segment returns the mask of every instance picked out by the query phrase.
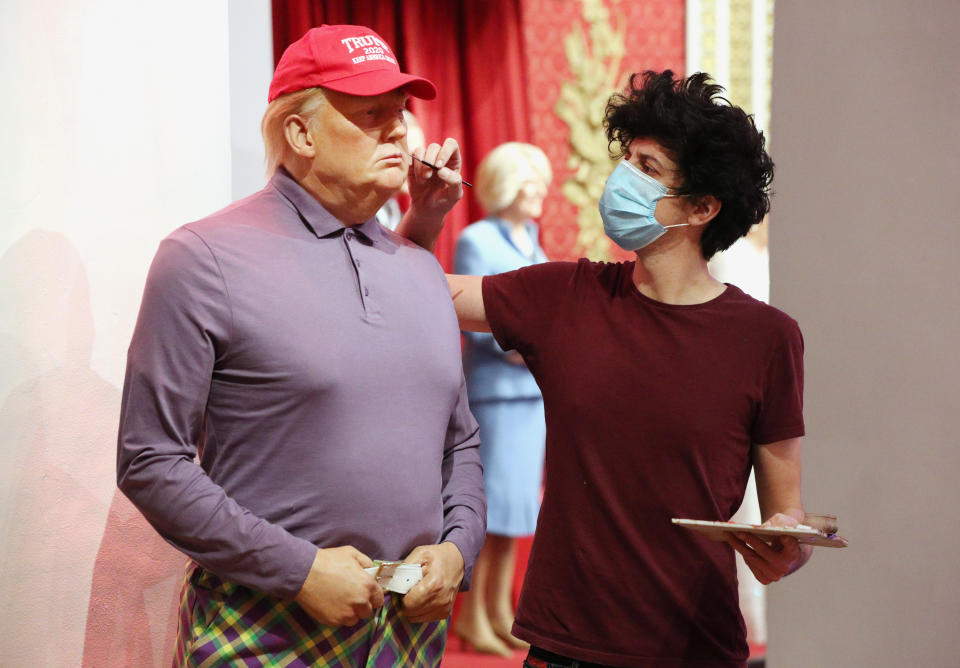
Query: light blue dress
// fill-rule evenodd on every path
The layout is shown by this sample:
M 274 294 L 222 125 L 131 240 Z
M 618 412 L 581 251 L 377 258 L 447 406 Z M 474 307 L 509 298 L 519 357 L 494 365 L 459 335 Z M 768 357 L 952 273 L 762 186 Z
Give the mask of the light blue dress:
M 465 332 L 464 364 L 470 407 L 480 426 L 480 452 L 483 463 L 487 502 L 487 531 L 492 534 L 515 537 L 534 533 L 540 503 L 545 439 L 545 427 L 543 403 L 539 387 L 526 367 L 505 361 L 506 354 L 489 333 Z M 510 223 L 496 218 L 487 218 L 465 228 L 457 241 L 454 273 L 470 275 L 495 275 L 548 260 L 537 242 L 537 224 L 527 222 L 527 230 L 533 243 L 533 252 L 529 256 L 515 245 L 509 235 Z

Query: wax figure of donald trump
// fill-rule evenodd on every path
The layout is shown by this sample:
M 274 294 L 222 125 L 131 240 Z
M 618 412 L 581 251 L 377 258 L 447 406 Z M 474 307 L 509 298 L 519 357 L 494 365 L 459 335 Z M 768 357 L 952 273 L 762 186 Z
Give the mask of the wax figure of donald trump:
M 457 321 L 442 270 L 432 255 L 377 224 L 375 213 L 410 178 L 412 220 L 439 221 L 462 195 L 458 144 L 450 139 L 414 153 L 439 169 L 413 164 L 405 143 L 403 111 L 409 95 L 431 100 L 437 91 L 429 80 L 401 72 L 391 48 L 375 32 L 362 26 L 334 25 L 313 28 L 287 49 L 276 68 L 262 125 L 270 181 L 263 190 L 210 216 L 177 229 L 162 242 L 150 270 L 128 358 L 118 442 L 118 484 L 164 538 L 188 556 L 174 665 L 438 666 L 455 595 L 467 582 L 485 533 L 485 508 L 476 424 L 468 409 L 461 364 Z M 403 596 L 384 591 L 367 569 L 377 560 L 404 560 L 422 566 L 423 579 Z

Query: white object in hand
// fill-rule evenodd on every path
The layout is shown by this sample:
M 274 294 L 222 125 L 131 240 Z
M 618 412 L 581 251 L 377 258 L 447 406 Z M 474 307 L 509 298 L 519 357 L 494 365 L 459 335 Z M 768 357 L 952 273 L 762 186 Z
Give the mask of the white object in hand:
M 377 565 L 364 569 L 369 573 L 374 576 L 384 590 L 401 594 L 405 594 L 423 578 L 421 564 L 414 563 L 392 562 L 376 562 Z

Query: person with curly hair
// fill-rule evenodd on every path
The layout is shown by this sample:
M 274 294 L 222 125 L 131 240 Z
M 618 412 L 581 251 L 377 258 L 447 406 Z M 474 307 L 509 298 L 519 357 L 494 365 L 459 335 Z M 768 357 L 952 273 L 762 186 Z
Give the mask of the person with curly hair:
M 718 543 L 672 525 L 671 517 L 728 521 L 742 500 L 751 468 L 755 471 L 762 518 L 768 526 L 795 526 L 805 518 L 801 497 L 803 339 L 797 323 L 786 314 L 712 277 L 706 260 L 748 232 L 767 212 L 774 165 L 750 116 L 721 97 L 724 90 L 703 73 L 677 79 L 670 70 L 635 74 L 624 92 L 610 97 L 604 121 L 612 154 L 621 159 L 607 181 L 598 205 L 608 237 L 636 257 L 626 263 L 552 262 L 491 276 L 447 276 L 462 329 L 490 330 L 503 349 L 519 351 L 543 392 L 547 426 L 544 497 L 512 634 L 532 644 L 525 666 L 741 667 L 750 654 L 737 598 L 735 549 L 762 583 L 769 584 L 798 569 L 812 550 L 789 537 L 769 543 L 744 533 Z M 408 227 L 403 231 L 419 244 L 431 247 L 437 227 Z

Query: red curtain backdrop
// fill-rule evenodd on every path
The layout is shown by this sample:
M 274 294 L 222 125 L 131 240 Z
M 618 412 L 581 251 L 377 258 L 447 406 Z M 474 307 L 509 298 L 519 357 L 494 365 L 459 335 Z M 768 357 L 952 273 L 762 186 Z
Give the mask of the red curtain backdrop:
M 344 23 L 370 26 L 393 47 L 402 69 L 432 80 L 438 86 L 439 96 L 432 101 L 412 100 L 411 108 L 423 127 L 428 142 L 440 142 L 447 137 L 455 137 L 460 144 L 464 162 L 463 175 L 470 182 L 478 163 L 488 151 L 504 141 L 531 141 L 531 115 L 528 103 L 521 0 L 500 0 L 496 2 L 436 2 L 424 0 L 354 0 L 348 3 L 319 0 L 273 0 L 273 30 L 275 63 L 286 47 L 315 25 Z M 448 216 L 443 232 L 437 243 L 436 254 L 445 270 L 451 270 L 456 237 L 464 226 L 482 217 L 483 211 L 467 187 L 464 199 Z
M 577 25 L 586 33 L 590 30 L 584 16 L 586 2 L 567 0 L 523 0 L 524 57 L 528 65 L 528 106 L 531 116 L 532 142 L 542 148 L 550 159 L 554 172 L 554 180 L 547 197 L 541 222 L 541 244 L 549 258 L 556 260 L 573 260 L 580 255 L 576 243 L 579 230 L 576 207 L 562 195 L 562 184 L 574 174 L 568 160 L 571 154 L 568 127 L 555 113 L 562 83 L 573 79 L 563 41 Z M 636 71 L 671 69 L 681 75 L 685 70 L 685 0 L 651 0 L 610 2 L 606 0 L 611 22 L 617 28 L 626 27 L 625 52 L 620 71 L 625 75 Z M 611 244 L 611 259 L 621 259 L 632 257 Z

